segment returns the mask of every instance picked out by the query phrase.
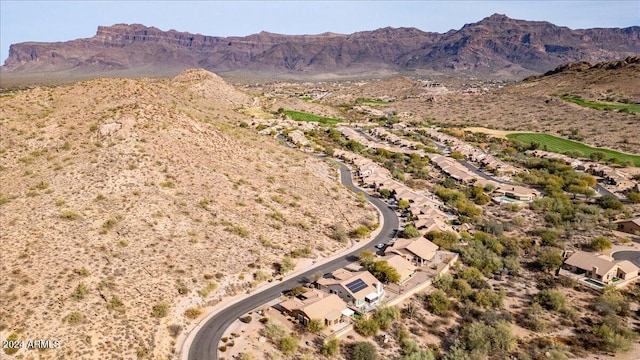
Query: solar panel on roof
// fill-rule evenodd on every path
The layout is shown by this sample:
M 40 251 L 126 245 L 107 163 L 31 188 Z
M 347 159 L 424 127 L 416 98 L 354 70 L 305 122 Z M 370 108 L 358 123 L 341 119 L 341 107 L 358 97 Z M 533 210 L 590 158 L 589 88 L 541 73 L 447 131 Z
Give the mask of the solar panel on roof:
M 367 288 L 367 284 L 362 280 L 361 279 L 357 279 L 352 282 L 347 284 L 346 286 L 352 293 L 356 293 L 361 290 Z

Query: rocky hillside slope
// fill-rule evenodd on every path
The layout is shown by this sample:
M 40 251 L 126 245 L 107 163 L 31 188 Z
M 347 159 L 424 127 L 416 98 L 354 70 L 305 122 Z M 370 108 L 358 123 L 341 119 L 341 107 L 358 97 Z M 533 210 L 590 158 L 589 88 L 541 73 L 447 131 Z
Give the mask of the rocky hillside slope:
M 2 306 L 0 310 L 0 327 L 4 338 L 14 332 L 18 339 L 60 339 L 62 346 L 57 350 L 22 350 L 17 354 L 33 358 L 106 358 L 116 354 L 124 358 L 148 357 L 168 359 L 173 350 L 173 337 L 183 331 L 201 307 L 217 303 L 225 295 L 243 292 L 275 277 L 274 266 L 290 253 L 309 258 L 324 256 L 347 245 L 329 238 L 332 224 L 341 223 L 348 227 L 377 222 L 375 210 L 358 202 L 350 192 L 337 184 L 335 170 L 324 162 L 278 144 L 238 125 L 245 118 L 237 112 L 252 100 L 211 73 L 199 70 L 185 72 L 172 79 L 96 79 L 64 87 L 31 89 L 1 96 L 0 141 L 0 235 Z
M 617 59 L 640 53 L 640 27 L 573 30 L 546 22 L 517 20 L 495 14 L 480 21 L 443 34 L 422 31 L 414 28 L 386 28 L 346 35 L 330 33 L 315 35 L 281 35 L 264 32 L 244 37 L 217 37 L 174 31 L 164 31 L 151 27 L 122 24 L 100 27 L 94 37 L 58 43 L 44 43 L 30 42 L 11 45 L 10 54 L 1 70 L 5 83 L 16 77 L 39 74 L 62 77 L 67 76 L 89 76 L 108 73 L 153 75 L 172 74 L 187 68 L 198 67 L 218 72 L 252 74 L 256 76 L 283 75 L 302 77 L 316 74 L 331 74 L 335 76 L 349 76 L 410 71 L 429 71 L 522 78 L 528 75 L 545 72 L 560 64 L 572 61 L 586 61 L 593 62 Z

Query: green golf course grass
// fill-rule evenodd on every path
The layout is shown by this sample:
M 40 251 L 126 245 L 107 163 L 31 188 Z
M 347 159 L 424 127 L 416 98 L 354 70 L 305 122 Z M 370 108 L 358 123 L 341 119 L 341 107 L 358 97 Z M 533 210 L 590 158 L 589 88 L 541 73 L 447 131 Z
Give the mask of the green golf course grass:
M 532 133 L 512 133 L 505 136 L 510 139 L 515 139 L 527 144 L 534 142 L 540 144 L 540 150 L 546 148 L 547 151 L 559 153 L 565 153 L 571 151 L 576 151 L 581 153 L 582 157 L 589 158 L 593 152 L 600 152 L 604 154 L 606 160 L 613 158 L 618 159 L 618 162 L 623 163 L 627 161 L 631 161 L 635 167 L 640 167 L 640 156 L 637 155 L 627 154 L 604 148 L 595 148 L 579 142 L 569 140 L 546 134 Z

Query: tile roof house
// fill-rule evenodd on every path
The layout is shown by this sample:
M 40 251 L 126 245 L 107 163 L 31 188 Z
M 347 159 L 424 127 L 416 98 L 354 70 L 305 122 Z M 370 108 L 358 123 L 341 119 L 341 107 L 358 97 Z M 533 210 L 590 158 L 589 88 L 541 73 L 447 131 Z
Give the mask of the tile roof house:
M 640 234 L 640 216 L 634 218 L 616 221 L 618 231 L 620 231 L 632 234 Z
M 629 280 L 638 277 L 639 268 L 628 260 L 616 260 L 608 256 L 590 253 L 582 251 L 577 251 L 566 259 L 561 268 L 574 274 L 584 275 L 585 277 L 596 280 L 604 284 L 615 285 L 615 282 L 622 280 Z
M 278 305 L 285 313 L 298 319 L 303 325 L 307 325 L 312 320 L 323 320 L 326 326 L 331 326 L 341 321 L 345 315 L 348 308 L 346 303 L 338 296 L 334 294 L 330 294 L 317 290 L 312 290 L 293 298 L 282 302 Z
M 372 310 L 383 299 L 385 294 L 381 284 L 370 272 L 366 271 L 352 272 L 345 269 L 339 269 L 330 274 L 330 278 L 322 278 L 317 281 L 319 289 L 337 295 L 349 304 L 361 309 L 367 309 Z
M 436 252 L 439 247 L 427 239 L 425 238 L 420 238 L 416 239 L 399 239 L 390 247 L 385 250 L 385 255 L 390 255 L 395 254 L 403 256 L 406 259 L 414 262 L 421 266 L 426 262 L 430 261 L 434 257 Z
M 400 280 L 397 284 L 402 284 L 408 281 L 417 272 L 417 267 L 401 255 L 395 254 L 392 254 L 381 257 L 380 260 L 387 261 L 388 265 L 396 270 L 400 276 Z

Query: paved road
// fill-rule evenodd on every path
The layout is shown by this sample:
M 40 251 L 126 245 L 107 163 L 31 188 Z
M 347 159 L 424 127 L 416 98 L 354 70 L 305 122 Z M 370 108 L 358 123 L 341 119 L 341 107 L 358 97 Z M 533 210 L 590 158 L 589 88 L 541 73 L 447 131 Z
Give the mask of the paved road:
M 612 257 L 617 260 L 628 260 L 635 264 L 636 266 L 640 267 L 640 251 L 636 250 L 637 251 L 619 251 L 612 254 Z
M 233 322 L 244 314 L 278 297 L 282 291 L 283 292 L 305 282 L 313 274 L 318 272 L 325 273 L 333 271 L 356 260 L 356 255 L 364 249 L 358 249 L 344 256 L 338 258 L 327 263 L 316 266 L 297 276 L 245 299 L 221 311 L 202 326 L 196 335 L 190 347 L 188 356 L 189 360 L 201 360 L 218 359 L 217 354 L 219 342 L 225 331 Z M 381 232 L 365 247 L 375 251 L 374 244 L 385 243 L 394 238 L 399 222 L 395 212 L 385 203 L 378 198 L 372 197 L 365 193 L 368 200 L 381 211 L 384 218 L 384 225 Z M 342 184 L 358 192 L 362 192 L 353 185 L 349 169 L 340 163 L 341 178 Z

